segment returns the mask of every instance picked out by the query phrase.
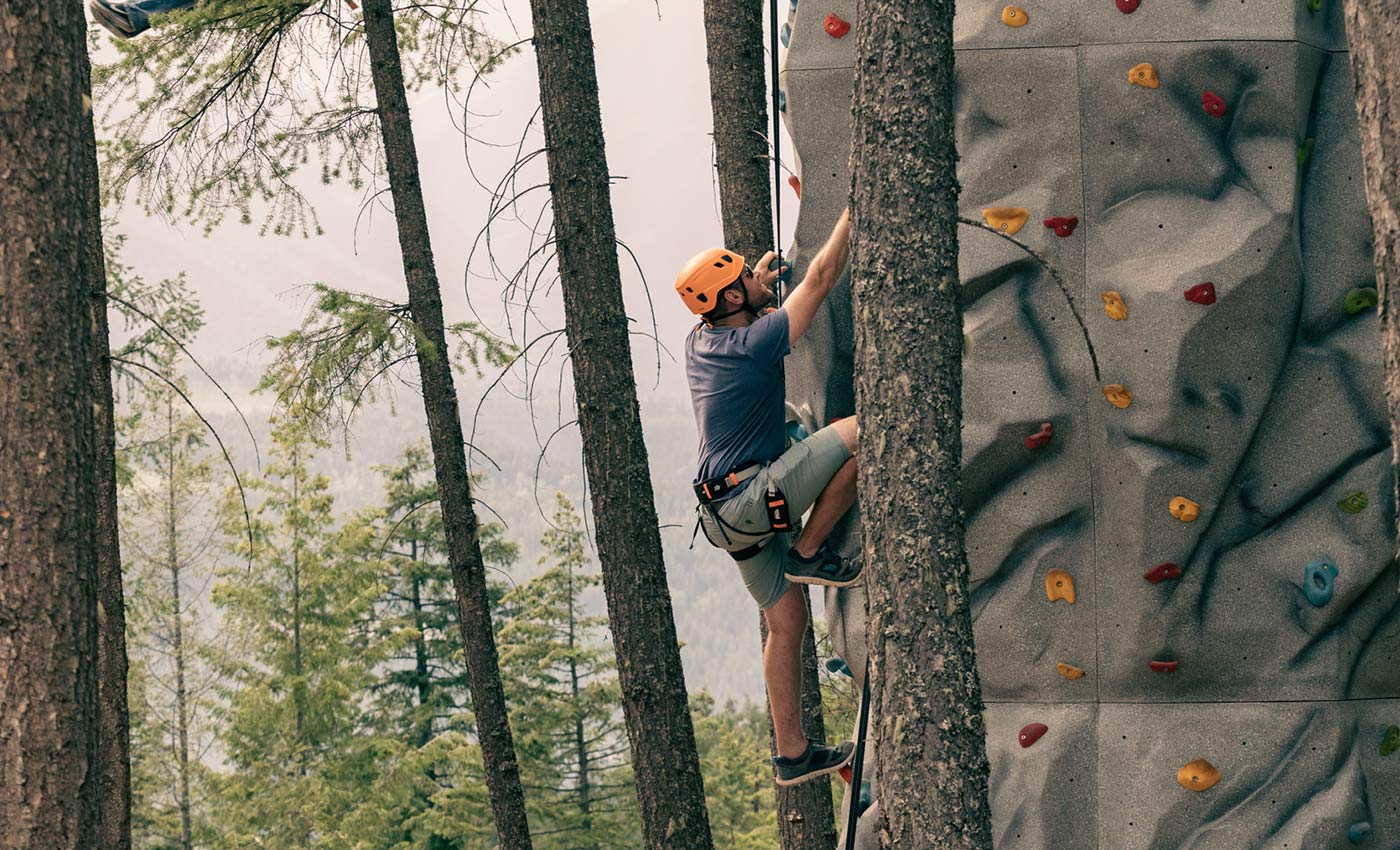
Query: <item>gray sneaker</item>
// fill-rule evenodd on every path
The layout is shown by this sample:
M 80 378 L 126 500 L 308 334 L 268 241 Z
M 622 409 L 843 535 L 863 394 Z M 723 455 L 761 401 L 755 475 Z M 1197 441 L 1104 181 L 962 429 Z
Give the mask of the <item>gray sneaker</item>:
M 807 750 L 802 757 L 795 759 L 777 757 L 772 759 L 776 773 L 775 782 L 781 786 L 790 786 L 836 772 L 849 763 L 854 755 L 854 744 L 848 740 L 834 749 L 809 742 Z
M 824 542 L 811 559 L 805 559 L 798 555 L 795 548 L 789 548 L 785 566 L 785 577 L 795 583 L 839 587 L 847 587 L 860 581 L 862 570 L 860 563 L 847 561 Z

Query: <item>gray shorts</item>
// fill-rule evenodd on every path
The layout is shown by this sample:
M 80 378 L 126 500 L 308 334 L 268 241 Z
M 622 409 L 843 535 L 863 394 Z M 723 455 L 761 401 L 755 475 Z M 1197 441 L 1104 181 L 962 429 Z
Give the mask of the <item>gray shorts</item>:
M 835 474 L 851 456 L 841 436 L 834 427 L 828 426 L 793 446 L 747 481 L 741 492 L 714 506 L 726 526 L 721 528 L 704 505 L 698 508 L 701 526 L 710 542 L 727 551 L 736 551 L 752 545 L 763 546 L 758 554 L 737 564 L 748 591 L 764 610 L 776 604 L 790 584 L 785 577 L 786 554 L 790 545 L 788 533 L 775 534 L 770 528 L 765 497 L 770 481 L 785 495 L 791 517 L 795 519 L 804 515 Z

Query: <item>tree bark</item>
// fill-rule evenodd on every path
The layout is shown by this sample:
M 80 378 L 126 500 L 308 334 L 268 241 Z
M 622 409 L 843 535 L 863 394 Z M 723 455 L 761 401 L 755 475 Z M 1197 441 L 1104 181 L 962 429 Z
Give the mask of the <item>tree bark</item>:
M 765 86 L 763 23 L 764 0 L 703 0 L 711 99 L 716 169 L 718 176 L 725 246 L 755 261 L 773 246 L 770 161 Z
M 88 246 L 100 224 L 90 217 L 86 176 L 96 166 L 89 111 L 84 108 L 85 18 L 77 0 L 48 3 L 9 3 L 0 8 L 0 204 L 0 400 L 0 592 L 0 847 L 4 850 L 85 850 L 96 847 L 99 824 L 96 497 L 92 370 L 91 261 Z
M 605 592 L 640 805 L 644 845 L 653 850 L 710 850 L 713 846 L 661 546 L 646 447 L 643 438 L 617 254 L 589 16 L 585 0 L 531 0 L 559 268 L 578 413 Z
M 176 702 L 177 796 L 180 819 L 180 850 L 192 850 L 188 707 L 185 674 L 186 660 L 184 643 L 181 592 L 181 564 L 179 550 L 175 417 L 173 396 L 167 396 L 167 429 L 166 436 L 169 466 L 167 471 L 166 540 L 167 569 L 171 584 L 172 648 L 176 678 L 175 697 Z
M 1396 506 L 1400 512 L 1400 135 L 1395 131 L 1400 122 L 1400 8 L 1391 0 L 1344 0 L 1344 11 L 1357 99 L 1357 112 L 1364 166 L 1364 180 L 1374 234 L 1374 259 L 1378 290 L 1386 392 L 1392 436 Z M 1400 559 L 1400 540 L 1396 556 Z
M 756 262 L 773 244 L 769 146 L 766 141 L 768 106 L 765 89 L 763 22 L 764 0 L 705 0 L 704 12 L 715 146 L 715 167 L 718 175 L 725 245 Z M 775 785 L 780 844 L 783 850 L 832 850 L 837 840 L 829 779 L 785 787 Z M 825 732 L 813 628 L 809 615 L 803 654 L 803 727 L 809 739 L 825 743 Z M 771 755 L 778 755 L 770 711 L 769 721 Z M 766 622 L 760 614 L 761 645 L 767 646 Z M 810 608 L 810 595 L 804 586 L 802 591 Z
M 363 3 L 366 36 L 411 312 L 420 336 L 416 352 L 450 564 L 454 582 L 473 705 L 486 782 L 501 850 L 530 850 L 531 844 L 520 777 L 501 681 L 483 560 L 466 461 L 464 440 L 445 333 L 440 290 L 431 247 L 408 104 L 390 0 L 367 0 Z
M 879 497 L 860 499 L 869 619 L 872 736 L 879 749 L 874 778 L 880 794 L 878 829 L 882 846 L 992 850 L 984 712 L 974 653 L 960 484 L 962 320 L 957 262 L 957 200 L 952 23 L 954 0 L 931 0 L 916 7 L 892 0 L 866 0 L 858 10 L 852 145 L 853 308 L 855 317 L 855 390 L 862 431 L 859 452 L 859 491 Z
M 98 588 L 99 778 L 100 813 L 99 846 L 106 850 L 131 850 L 130 732 L 127 687 L 128 666 L 123 578 L 119 539 L 115 425 L 104 247 L 101 234 L 101 200 L 96 158 L 84 159 L 88 217 L 93 224 L 85 240 L 91 286 L 90 310 L 93 339 L 91 378 L 93 388 L 96 479 L 96 547 Z M 90 62 L 84 50 L 79 68 L 85 91 L 90 95 Z M 95 151 L 95 131 L 92 120 L 84 121 L 85 142 Z

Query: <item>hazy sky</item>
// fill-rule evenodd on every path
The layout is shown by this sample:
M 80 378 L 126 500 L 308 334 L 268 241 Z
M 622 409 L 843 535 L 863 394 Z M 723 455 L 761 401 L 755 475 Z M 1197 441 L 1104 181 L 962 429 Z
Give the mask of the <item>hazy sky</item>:
M 619 177 L 611 193 L 617 232 L 636 254 L 652 288 L 661 340 L 677 356 L 691 319 L 671 290 L 676 270 L 689 256 L 722 240 L 712 165 L 711 111 L 700 1 L 655 3 L 650 0 L 601 0 L 590 3 L 610 172 Z M 363 195 L 346 185 L 322 187 L 314 163 L 302 173 L 326 234 L 319 237 L 259 237 L 256 227 L 238 224 L 235 217 L 206 237 L 199 226 L 151 218 L 134 209 L 120 210 L 116 230 L 128 238 L 122 260 L 150 281 L 184 272 L 206 311 L 207 323 L 193 351 L 229 387 L 251 420 L 265 420 L 269 400 L 246 396 L 266 360 L 261 338 L 285 332 L 299 323 L 305 304 L 295 289 L 313 281 L 402 301 L 406 294 L 391 213 L 376 209 L 356 223 Z M 456 106 L 450 106 L 440 89 L 427 88 L 413 98 L 413 116 L 429 219 L 448 321 L 469 318 L 463 272 L 470 244 L 485 220 L 489 196 L 468 174 Z M 661 503 L 685 504 L 696 442 L 681 363 L 662 355 L 659 378 L 653 344 L 639 339 L 637 365 L 642 409 Z M 534 54 L 527 49 L 497 71 L 473 98 L 472 132 L 484 140 L 514 145 L 538 100 Z M 337 497 L 351 504 L 377 498 L 367 464 L 384 461 L 423 428 L 420 401 L 405 393 L 386 439 L 386 410 L 369 411 L 356 435 L 356 455 L 336 477 Z M 521 434 L 527 414 L 521 402 L 498 390 L 485 410 L 479 443 L 488 452 L 520 451 L 511 441 L 528 442 L 526 456 L 536 455 L 539 439 Z M 691 672 L 691 682 L 725 694 L 762 695 L 756 648 L 727 669 L 733 682 Z M 509 0 L 485 19 L 489 31 L 508 42 L 529 36 L 530 16 L 527 0 Z M 578 442 L 566 434 L 549 445 L 554 479 L 577 487 Z M 726 558 L 715 549 L 706 554 L 706 570 L 732 594 L 735 607 L 751 604 Z M 628 313 L 649 331 L 650 313 L 638 274 L 626 263 L 623 269 Z M 476 144 L 472 161 L 484 181 L 492 185 L 509 163 L 498 151 Z M 473 304 L 486 309 L 499 302 L 500 281 L 476 278 L 469 283 Z M 500 253 L 518 260 L 523 254 L 525 232 L 519 224 L 498 229 Z M 681 639 L 695 643 L 704 617 L 687 616 L 685 599 L 676 600 Z M 691 534 L 688 525 L 664 532 L 672 571 Z M 465 421 L 471 418 L 484 384 L 459 381 Z M 540 311 L 560 328 L 557 287 Z M 551 409 L 559 386 L 556 371 L 541 394 Z M 789 240 L 796 202 L 789 191 L 783 217 Z M 552 409 L 540 414 L 544 437 L 558 417 Z M 532 470 L 509 470 L 517 487 Z M 199 394 L 210 406 L 220 404 L 207 388 Z M 246 443 L 232 442 L 246 464 Z M 563 383 L 566 405 L 573 406 L 568 383 Z M 534 181 L 543 183 L 543 158 Z M 537 128 L 534 148 L 543 146 Z M 537 527 L 523 522 L 522 534 Z

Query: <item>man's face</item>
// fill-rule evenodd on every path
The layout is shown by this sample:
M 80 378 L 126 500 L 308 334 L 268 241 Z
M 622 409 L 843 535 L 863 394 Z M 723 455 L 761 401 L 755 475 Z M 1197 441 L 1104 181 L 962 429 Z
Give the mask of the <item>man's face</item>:
M 755 274 L 752 268 L 746 264 L 741 279 L 744 288 L 748 306 L 755 311 L 760 310 L 775 300 L 775 293 L 770 287 L 760 282 L 759 276 Z

